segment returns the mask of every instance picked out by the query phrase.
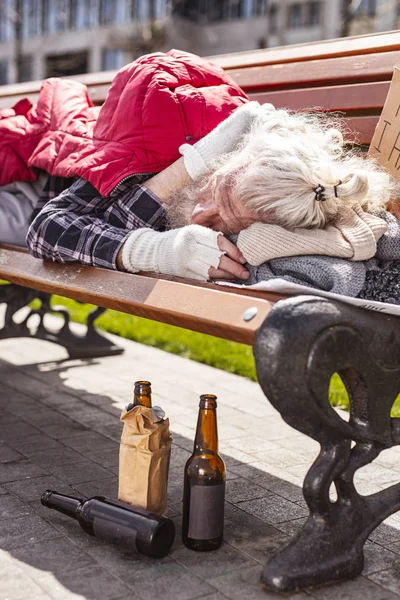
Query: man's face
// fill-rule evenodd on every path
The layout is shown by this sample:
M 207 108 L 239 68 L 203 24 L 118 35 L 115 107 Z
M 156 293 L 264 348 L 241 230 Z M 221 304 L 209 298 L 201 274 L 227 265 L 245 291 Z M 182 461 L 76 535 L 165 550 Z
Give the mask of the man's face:
M 226 234 L 236 234 L 261 219 L 251 212 L 235 194 L 232 179 L 229 175 L 220 175 L 216 180 L 213 186 L 205 186 L 198 194 L 198 202 L 193 211 L 191 218 L 191 222 L 197 224 L 219 231 Z

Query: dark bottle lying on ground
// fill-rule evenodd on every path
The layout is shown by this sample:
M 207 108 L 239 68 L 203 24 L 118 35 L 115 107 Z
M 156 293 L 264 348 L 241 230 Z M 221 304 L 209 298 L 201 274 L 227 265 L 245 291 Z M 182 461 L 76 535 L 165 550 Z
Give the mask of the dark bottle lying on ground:
M 137 381 L 134 385 L 134 396 L 133 403 L 128 407 L 131 409 L 139 405 L 144 406 L 148 408 L 152 408 L 151 391 L 151 383 L 147 381 Z
M 224 463 L 218 452 L 218 439 L 216 409 L 217 405 L 216 396 L 210 394 L 200 396 L 199 413 L 193 454 L 188 460 L 185 467 L 182 528 L 182 539 L 185 546 L 196 551 L 206 551 L 218 549 L 223 539 L 225 487 L 226 476 Z
M 42 494 L 41 501 L 44 506 L 54 509 L 77 520 L 83 530 L 87 533 L 100 539 L 154 558 L 162 558 L 167 554 L 174 540 L 175 534 L 174 522 L 166 517 L 160 516 L 143 509 L 118 501 L 112 501 L 100 496 L 93 497 L 86 500 L 76 498 L 60 494 L 54 491 L 47 490 Z

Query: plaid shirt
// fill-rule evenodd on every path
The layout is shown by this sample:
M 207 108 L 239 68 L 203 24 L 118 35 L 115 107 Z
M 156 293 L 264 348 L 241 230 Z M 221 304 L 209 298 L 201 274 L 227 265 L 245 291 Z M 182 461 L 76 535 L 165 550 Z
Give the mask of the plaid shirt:
M 165 213 L 162 202 L 149 190 L 135 180 L 119 186 L 117 194 L 103 198 L 90 183 L 81 178 L 71 184 L 71 180 L 50 177 L 35 210 L 34 217 L 27 236 L 27 243 L 30 253 L 37 258 L 48 259 L 63 263 L 75 263 L 111 269 L 117 269 L 116 261 L 119 250 L 131 231 L 146 227 L 163 232 L 166 225 Z

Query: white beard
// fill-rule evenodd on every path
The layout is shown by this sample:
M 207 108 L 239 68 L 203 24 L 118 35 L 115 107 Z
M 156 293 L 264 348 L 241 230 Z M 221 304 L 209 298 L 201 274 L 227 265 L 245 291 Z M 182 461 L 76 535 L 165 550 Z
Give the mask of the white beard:
M 193 211 L 198 202 L 199 190 L 201 190 L 203 181 L 193 182 L 179 192 L 170 203 L 164 205 L 167 221 L 167 229 L 174 229 L 190 225 Z

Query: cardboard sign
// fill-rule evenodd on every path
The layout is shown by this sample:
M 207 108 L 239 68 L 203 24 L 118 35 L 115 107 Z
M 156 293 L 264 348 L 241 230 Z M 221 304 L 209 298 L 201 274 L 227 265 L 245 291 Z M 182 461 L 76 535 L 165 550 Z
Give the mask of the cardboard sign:
M 400 69 L 395 67 L 392 80 L 386 100 L 369 149 L 368 156 L 375 158 L 387 171 L 391 173 L 396 180 L 400 181 Z

